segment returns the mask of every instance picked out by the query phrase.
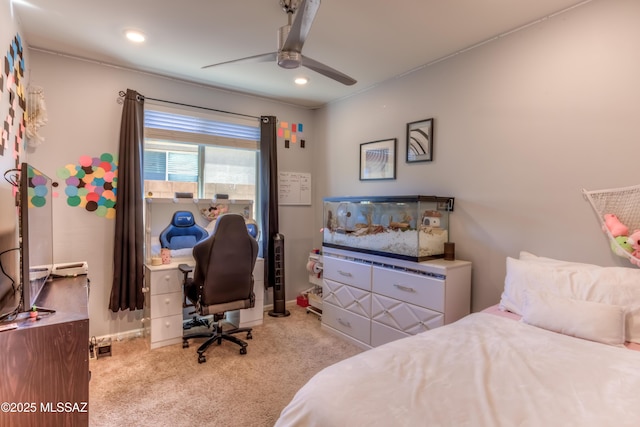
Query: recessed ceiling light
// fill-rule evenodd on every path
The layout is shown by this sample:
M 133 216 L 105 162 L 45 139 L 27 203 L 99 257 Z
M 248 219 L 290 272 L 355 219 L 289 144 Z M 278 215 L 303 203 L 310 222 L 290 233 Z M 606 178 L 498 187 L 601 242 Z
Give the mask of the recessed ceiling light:
M 294 80 L 296 84 L 300 85 L 304 85 L 308 83 L 308 79 L 305 77 L 299 77 Z
M 125 33 L 127 39 L 133 42 L 137 43 L 141 43 L 145 41 L 145 36 L 142 32 L 134 30 L 127 30 Z

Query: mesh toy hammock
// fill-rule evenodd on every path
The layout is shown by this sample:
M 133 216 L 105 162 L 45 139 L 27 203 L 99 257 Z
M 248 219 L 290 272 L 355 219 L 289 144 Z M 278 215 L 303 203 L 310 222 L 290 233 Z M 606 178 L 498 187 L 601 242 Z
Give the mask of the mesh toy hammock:
M 636 252 L 623 248 L 610 231 L 605 222 L 605 214 L 615 214 L 620 222 L 629 228 L 629 234 L 640 229 L 640 185 L 635 186 L 625 187 L 610 189 L 590 191 L 583 189 L 583 194 L 590 203 L 611 243 L 612 248 L 616 254 L 628 258 L 631 263 L 640 267 L 640 252 Z

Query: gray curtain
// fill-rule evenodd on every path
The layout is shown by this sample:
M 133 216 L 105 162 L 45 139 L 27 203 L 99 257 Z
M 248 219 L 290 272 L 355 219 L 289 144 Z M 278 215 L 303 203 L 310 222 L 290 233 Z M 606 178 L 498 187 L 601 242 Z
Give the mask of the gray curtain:
M 274 260 L 272 255 L 273 249 L 274 235 L 279 234 L 278 215 L 278 187 L 277 149 L 276 128 L 277 120 L 275 116 L 261 116 L 260 141 L 260 204 L 262 215 L 262 222 L 261 226 L 263 238 L 262 240 L 261 255 L 265 260 L 264 269 L 264 279 L 265 287 L 272 287 L 274 283 Z
M 144 240 L 143 217 L 143 195 L 142 164 L 144 120 L 144 98 L 135 91 L 128 88 L 124 100 L 121 123 L 118 159 L 118 177 L 113 272 L 113 279 L 109 307 L 111 311 L 142 309 L 144 304 L 144 296 L 142 292 L 144 267 L 143 246 Z

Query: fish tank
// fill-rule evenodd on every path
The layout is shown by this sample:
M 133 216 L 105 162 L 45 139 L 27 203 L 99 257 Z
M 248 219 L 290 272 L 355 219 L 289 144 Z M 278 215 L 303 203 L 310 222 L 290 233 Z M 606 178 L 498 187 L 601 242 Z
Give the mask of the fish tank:
M 449 241 L 449 215 L 454 206 L 454 198 L 434 196 L 373 196 L 371 197 L 331 197 L 323 199 L 323 246 L 348 250 L 419 262 L 444 257 L 444 244 Z

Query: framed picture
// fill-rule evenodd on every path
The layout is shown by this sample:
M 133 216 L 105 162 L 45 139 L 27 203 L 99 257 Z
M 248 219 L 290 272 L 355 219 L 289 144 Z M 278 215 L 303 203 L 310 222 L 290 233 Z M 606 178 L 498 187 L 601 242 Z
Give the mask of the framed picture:
M 364 143 L 360 144 L 360 180 L 392 180 L 396 178 L 396 173 L 395 169 L 396 163 L 396 150 L 397 138 Z
M 429 119 L 407 123 L 406 160 L 407 163 L 433 161 L 433 148 L 434 124 L 433 117 Z

